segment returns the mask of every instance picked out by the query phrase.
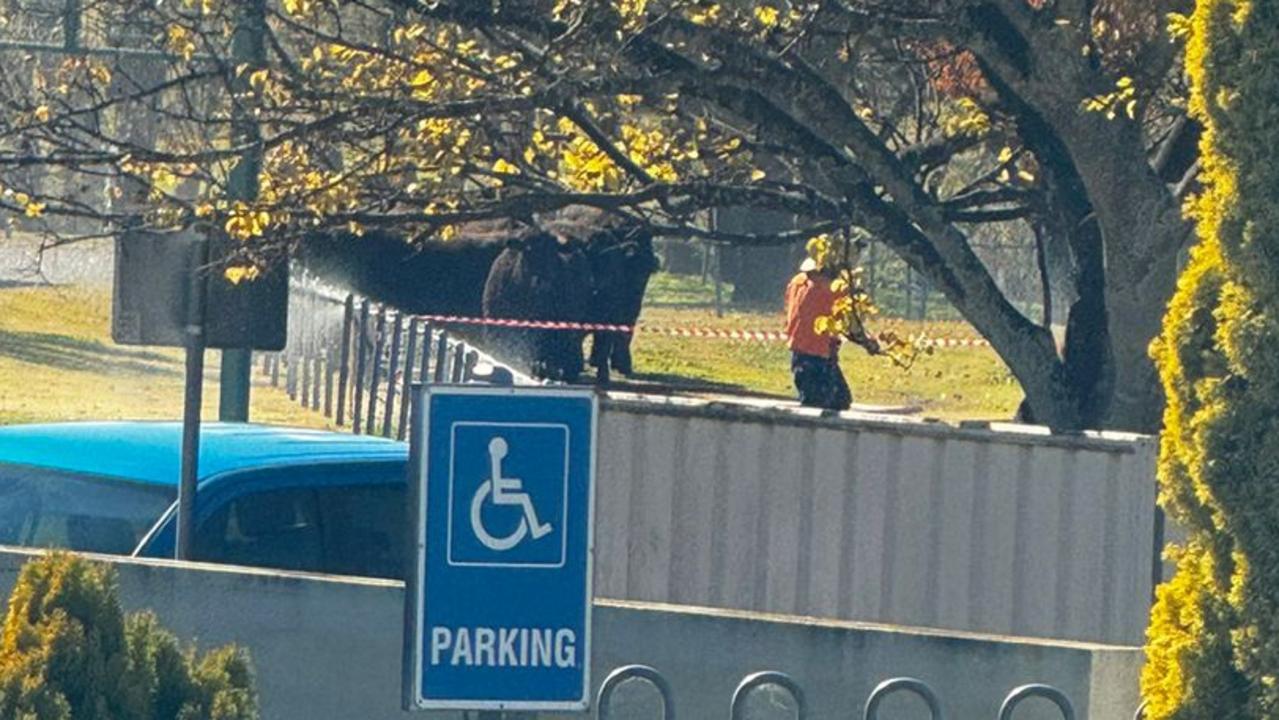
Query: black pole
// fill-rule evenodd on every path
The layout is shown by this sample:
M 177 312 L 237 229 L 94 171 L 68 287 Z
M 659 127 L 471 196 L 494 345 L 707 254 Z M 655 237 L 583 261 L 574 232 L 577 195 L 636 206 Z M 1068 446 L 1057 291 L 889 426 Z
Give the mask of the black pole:
M 446 373 L 448 362 L 448 335 L 446 330 L 442 330 L 437 341 L 435 356 L 434 381 L 437 384 L 443 384 L 447 378 Z
M 230 172 L 227 182 L 228 197 L 232 200 L 252 202 L 257 200 L 259 193 L 259 180 L 263 159 L 260 129 L 252 109 L 244 101 L 233 99 L 230 111 L 232 144 L 247 148 Z M 254 70 L 266 66 L 266 2 L 262 0 L 242 0 L 230 6 L 237 10 L 231 48 L 232 67 L 237 69 L 231 83 L 234 92 L 247 92 L 250 88 L 250 79 Z M 248 348 L 224 349 L 221 359 L 219 419 L 231 422 L 245 422 L 249 420 L 251 384 L 252 350 Z M 302 350 L 305 363 L 305 346 Z
M 411 392 L 416 354 L 416 346 L 419 329 L 419 320 L 415 317 L 411 317 L 407 331 L 407 343 L 403 371 L 401 400 L 397 436 L 398 440 L 404 440 L 406 436 L 411 400 Z
M 422 344 L 422 353 L 420 361 L 420 371 L 418 377 L 419 382 L 425 384 L 431 382 L 430 367 L 430 362 L 432 354 L 432 347 L 433 329 L 430 323 L 424 325 Z
M 366 348 L 369 342 L 367 337 L 370 307 L 369 299 L 362 300 L 359 318 L 359 323 L 356 329 L 356 353 L 354 387 L 354 396 L 352 418 L 353 432 L 358 435 L 361 431 L 363 400 L 362 394 L 366 367 Z
M 344 425 L 348 383 L 350 374 L 350 360 L 354 318 L 354 299 L 353 295 L 348 295 L 345 300 L 339 359 L 339 373 L 337 393 L 336 424 L 340 426 Z
M 63 19 L 63 48 L 70 53 L 78 53 L 80 49 L 80 38 L 82 21 L 80 0 L 67 0 L 65 5 Z
M 381 358 L 385 343 L 387 313 L 386 306 L 381 306 L 377 318 L 376 331 L 372 361 L 371 379 L 369 388 L 367 421 L 365 425 L 367 435 L 377 433 L 376 422 L 376 417 L 378 393 L 378 388 L 381 381 Z
M 176 539 L 175 546 L 177 560 L 185 560 L 191 557 L 194 530 L 193 523 L 197 486 L 205 342 L 204 333 L 206 280 L 205 267 L 208 263 L 208 241 L 202 240 L 190 281 L 187 308 L 185 382 L 182 441 Z
M 397 312 L 393 324 L 387 380 L 387 388 L 383 416 L 382 434 L 385 438 L 391 436 L 394 417 L 397 383 L 396 375 L 399 370 L 399 359 L 403 321 L 403 313 Z
M 463 382 L 466 351 L 464 343 L 458 341 L 453 348 L 451 368 L 451 382 L 455 384 Z

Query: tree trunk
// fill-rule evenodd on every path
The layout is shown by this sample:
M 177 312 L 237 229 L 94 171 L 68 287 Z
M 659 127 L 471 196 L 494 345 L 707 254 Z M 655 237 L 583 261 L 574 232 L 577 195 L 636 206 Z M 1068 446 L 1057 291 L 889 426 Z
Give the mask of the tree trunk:
M 983 66 L 999 94 L 1014 108 L 1024 135 L 1048 170 L 1056 174 L 1077 260 L 1081 245 L 1089 253 L 1099 246 L 1103 265 L 1090 274 L 1105 277 L 1098 285 L 1085 268 L 1078 308 L 1086 318 L 1070 318 L 1067 348 L 1067 367 L 1103 361 L 1105 366 L 1086 372 L 1097 383 L 1080 397 L 1082 418 L 1087 426 L 1148 432 L 1158 431 L 1163 397 L 1147 346 L 1159 332 L 1164 308 L 1175 287 L 1176 253 L 1188 229 L 1175 197 L 1151 166 L 1139 121 L 1081 110 L 1080 99 L 1111 90 L 1113 83 L 1095 64 L 1095 58 L 1081 57 L 1074 36 L 1023 23 L 1020 18 L 1000 15 L 985 25 L 996 28 L 976 43 Z M 1085 335 L 1104 317 L 1108 351 L 1103 358 Z M 1077 230 L 1094 226 L 1100 232 L 1099 245 Z M 1090 352 L 1072 354 L 1071 335 L 1077 343 L 1092 344 Z M 991 5 L 982 5 L 984 12 L 1000 13 Z M 1034 42 L 1027 42 L 1020 32 L 1032 33 Z
M 1164 310 L 1176 286 L 1177 252 L 1189 228 L 1172 193 L 1147 162 L 1143 143 L 1136 124 L 1119 125 L 1102 117 L 1077 119 L 1066 130 L 1078 133 L 1069 146 L 1087 191 L 1103 238 L 1105 269 L 1105 307 L 1114 377 L 1108 404 L 1096 419 L 1100 427 L 1146 432 L 1158 432 L 1163 405 L 1163 395 L 1148 346 L 1160 331 Z M 1099 131 L 1114 134 L 1108 142 L 1096 142 Z

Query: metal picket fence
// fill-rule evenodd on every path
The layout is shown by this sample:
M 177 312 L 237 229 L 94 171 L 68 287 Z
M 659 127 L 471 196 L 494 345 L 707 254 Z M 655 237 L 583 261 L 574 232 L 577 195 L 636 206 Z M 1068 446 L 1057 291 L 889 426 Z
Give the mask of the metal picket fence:
M 349 427 L 354 434 L 374 434 L 403 440 L 407 431 L 409 408 L 406 399 L 413 383 L 513 383 L 515 374 L 443 329 L 397 309 L 352 295 L 336 295 L 303 278 L 291 288 L 289 303 L 290 326 L 287 344 L 282 352 L 260 354 L 260 372 L 272 386 L 284 388 L 290 399 L 333 420 L 338 427 Z M 478 372 L 482 358 L 491 370 L 483 375 Z
M 631 680 L 646 683 L 657 693 L 662 709 L 661 720 L 676 720 L 676 703 L 671 684 L 664 675 L 653 667 L 638 664 L 619 667 L 608 675 L 599 688 L 595 704 L 596 720 L 616 720 L 614 697 L 620 687 Z M 787 709 L 794 720 L 809 720 L 809 708 L 803 689 L 792 677 L 783 672 L 764 671 L 748 675 L 741 680 L 731 698 L 729 712 L 730 720 L 744 720 L 747 716 L 750 697 L 757 691 L 767 687 L 782 692 L 789 700 Z M 858 717 L 862 720 L 893 720 L 881 713 L 881 706 L 888 697 L 897 694 L 913 695 L 924 703 L 932 720 L 942 720 L 948 717 L 943 711 L 943 703 L 937 692 L 925 681 L 911 677 L 895 677 L 879 683 L 868 696 L 859 715 L 850 713 L 849 717 Z M 1005 697 L 994 720 L 1014 720 L 1016 711 L 1022 703 L 1032 698 L 1042 698 L 1055 706 L 1063 720 L 1076 720 L 1076 711 L 1069 697 L 1059 689 L 1049 684 L 1034 683 L 1013 688 Z M 1144 719 L 1145 702 L 1133 714 L 1133 720 Z M 961 720 L 981 720 L 975 717 Z

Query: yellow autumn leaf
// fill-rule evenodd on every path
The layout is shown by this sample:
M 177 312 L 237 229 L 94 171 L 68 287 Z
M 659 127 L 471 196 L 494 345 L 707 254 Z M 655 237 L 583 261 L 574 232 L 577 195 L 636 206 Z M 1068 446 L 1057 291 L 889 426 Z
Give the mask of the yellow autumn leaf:
M 690 21 L 698 25 L 707 25 L 718 20 L 720 16 L 722 7 L 717 3 L 707 5 L 701 4 L 692 9 L 687 16 Z
M 33 115 L 39 122 L 44 123 L 49 122 L 52 116 L 50 108 L 44 104 L 35 109 Z
M 414 90 L 422 90 L 428 87 L 434 83 L 435 79 L 434 75 L 428 69 L 422 69 L 414 74 L 410 82 Z
M 37 202 L 31 202 L 26 205 L 24 212 L 27 218 L 38 218 L 42 216 L 46 207 L 45 203 Z
M 763 170 L 759 169 L 753 169 L 750 175 L 750 179 L 753 181 L 759 181 L 765 178 L 766 174 Z
M 265 69 L 260 69 L 251 73 L 249 77 L 249 86 L 256 90 L 260 90 L 265 87 L 269 79 L 269 70 Z
M 252 281 L 256 279 L 260 276 L 260 270 L 256 266 L 248 265 L 242 266 L 229 266 L 224 271 L 224 277 L 233 285 L 238 285 L 244 281 Z
M 766 27 L 773 27 L 777 25 L 779 16 L 778 10 L 772 6 L 764 5 L 755 6 L 754 15 L 757 21 Z

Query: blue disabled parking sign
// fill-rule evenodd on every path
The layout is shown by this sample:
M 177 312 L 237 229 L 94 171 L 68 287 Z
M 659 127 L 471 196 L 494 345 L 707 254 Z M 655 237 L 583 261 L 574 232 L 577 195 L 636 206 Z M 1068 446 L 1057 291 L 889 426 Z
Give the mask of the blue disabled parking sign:
M 417 391 L 412 440 L 410 480 L 416 482 L 416 567 L 410 578 L 405 683 L 407 706 L 418 709 L 582 710 L 589 705 L 590 622 L 596 403 L 593 393 L 567 390 L 424 386 Z

